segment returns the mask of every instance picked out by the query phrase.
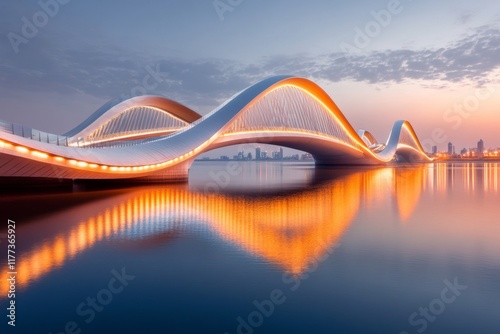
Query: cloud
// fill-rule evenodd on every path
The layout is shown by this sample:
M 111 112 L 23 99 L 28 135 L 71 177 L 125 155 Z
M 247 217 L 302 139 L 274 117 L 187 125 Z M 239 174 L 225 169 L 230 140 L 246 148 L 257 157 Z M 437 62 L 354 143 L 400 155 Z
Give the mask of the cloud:
M 197 105 L 216 105 L 225 97 L 228 91 L 245 88 L 249 80 L 241 78 L 245 75 L 241 65 L 223 60 L 202 60 L 191 62 L 173 59 L 154 59 L 143 55 L 126 53 L 121 50 L 111 50 L 107 48 L 96 50 L 75 49 L 67 50 L 46 47 L 34 50 L 27 50 L 18 57 L 0 57 L 0 85 L 5 88 L 0 93 L 6 95 L 15 90 L 43 92 L 56 91 L 66 94 L 83 93 L 102 98 L 112 98 L 144 94 L 162 94 L 181 101 L 185 100 Z
M 301 73 L 309 77 L 325 79 L 336 82 L 344 80 L 350 80 L 374 83 L 401 82 L 407 80 L 439 81 L 456 83 L 470 81 L 480 84 L 485 83 L 486 77 L 492 72 L 500 67 L 500 30 L 492 28 L 479 28 L 473 33 L 446 47 L 437 49 L 376 51 L 365 55 L 346 55 L 339 53 L 334 53 L 319 57 L 310 58 L 314 63 L 303 60 L 299 63 L 294 59 L 283 57 L 264 64 L 262 68 L 267 69 L 275 64 L 279 64 L 279 69 L 289 73 Z
M 82 93 L 109 99 L 138 93 L 161 94 L 192 106 L 215 106 L 239 90 L 268 76 L 282 74 L 288 74 L 332 81 L 351 80 L 376 84 L 383 83 L 422 80 L 435 86 L 468 81 L 484 84 L 487 76 L 500 66 L 500 30 L 492 27 L 481 27 L 469 35 L 447 46 L 437 49 L 375 51 L 364 55 L 345 55 L 338 52 L 319 56 L 301 55 L 268 57 L 251 64 L 242 64 L 238 62 L 219 59 L 203 59 L 192 61 L 156 58 L 142 54 L 135 54 L 107 46 L 96 48 L 64 49 L 40 36 L 32 41 L 17 56 L 10 51 L 5 38 L 0 43 L 0 85 L 4 88 L 0 93 L 7 95 L 13 91 L 55 91 L 67 94 Z M 144 91 L 144 80 L 153 71 L 161 77 L 161 83 Z
M 464 25 L 470 23 L 474 16 L 474 14 L 470 12 L 463 12 L 458 18 L 458 22 L 460 25 Z

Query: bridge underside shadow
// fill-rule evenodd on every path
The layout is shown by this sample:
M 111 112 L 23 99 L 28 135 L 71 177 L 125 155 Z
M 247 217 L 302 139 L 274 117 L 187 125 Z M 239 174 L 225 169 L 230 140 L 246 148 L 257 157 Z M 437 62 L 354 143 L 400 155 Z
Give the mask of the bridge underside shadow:
M 344 143 L 334 141 L 330 138 L 317 135 L 306 134 L 298 132 L 288 132 L 284 133 L 258 133 L 250 137 L 244 134 L 228 135 L 221 137 L 214 143 L 210 145 L 209 150 L 231 146 L 235 146 L 247 144 L 265 144 L 285 147 L 306 152 L 312 154 L 317 165 L 361 165 L 363 164 L 378 165 L 382 163 L 374 159 L 367 160 L 367 156 L 360 150 L 356 150 Z
M 354 148 L 347 144 L 321 135 L 299 132 L 286 131 L 280 133 L 268 132 L 256 133 L 251 136 L 247 134 L 238 134 L 224 135 L 206 149 L 209 150 L 232 146 L 239 146 L 247 144 L 263 144 L 281 146 L 306 152 L 311 154 L 314 158 L 315 164 L 319 166 L 327 165 L 384 165 L 387 163 L 377 159 L 372 155 L 368 154 L 363 150 Z M 395 150 L 396 154 L 394 161 L 409 162 L 421 162 L 426 161 L 426 156 L 419 151 L 411 147 L 403 146 Z

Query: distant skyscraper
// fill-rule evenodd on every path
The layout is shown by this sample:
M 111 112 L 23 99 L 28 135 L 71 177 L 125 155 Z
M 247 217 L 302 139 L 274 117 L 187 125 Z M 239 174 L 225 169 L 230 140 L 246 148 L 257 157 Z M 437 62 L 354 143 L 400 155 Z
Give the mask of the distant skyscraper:
M 279 155 L 279 159 L 283 160 L 282 159 L 284 158 L 283 149 L 284 148 L 280 147 Z
M 255 159 L 257 160 L 261 160 L 261 151 L 260 147 L 258 147 L 256 148 L 256 152 Z
M 453 145 L 450 141 L 450 143 L 448 143 L 448 154 L 451 155 L 453 154 Z
M 432 154 L 436 155 L 438 151 L 438 147 L 437 146 L 433 146 L 432 149 Z
M 484 154 L 484 142 L 482 139 L 478 142 L 477 147 L 478 154 L 481 158 Z

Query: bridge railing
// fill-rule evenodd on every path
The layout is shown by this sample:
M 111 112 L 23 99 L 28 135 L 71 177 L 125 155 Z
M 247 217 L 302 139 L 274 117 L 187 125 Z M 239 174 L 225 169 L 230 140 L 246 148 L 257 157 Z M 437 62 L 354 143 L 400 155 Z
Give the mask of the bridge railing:
M 30 128 L 19 124 L 8 122 L 0 121 L 0 131 L 36 141 L 41 142 L 52 144 L 60 146 L 68 146 L 68 137 L 49 133 Z

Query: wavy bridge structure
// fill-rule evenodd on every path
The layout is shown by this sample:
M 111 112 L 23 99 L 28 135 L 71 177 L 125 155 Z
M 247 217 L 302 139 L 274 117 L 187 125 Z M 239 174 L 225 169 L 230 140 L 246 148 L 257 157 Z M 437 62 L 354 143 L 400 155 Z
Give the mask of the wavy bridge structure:
M 317 164 L 332 165 L 370 165 L 385 164 L 394 161 L 430 161 L 409 121 L 396 121 L 386 143 L 379 143 L 370 132 L 363 130 L 355 131 L 346 118 L 326 92 L 313 82 L 303 78 L 287 76 L 279 76 L 266 79 L 243 90 L 203 117 L 194 111 L 174 101 L 159 96 L 143 96 L 109 102 L 72 130 L 63 135 L 55 135 L 12 123 L 0 122 L 0 177 L 18 177 L 72 179 L 110 179 L 173 180 L 186 178 L 190 167 L 195 158 L 204 152 L 231 145 L 257 143 L 278 145 L 308 152 L 312 154 Z

